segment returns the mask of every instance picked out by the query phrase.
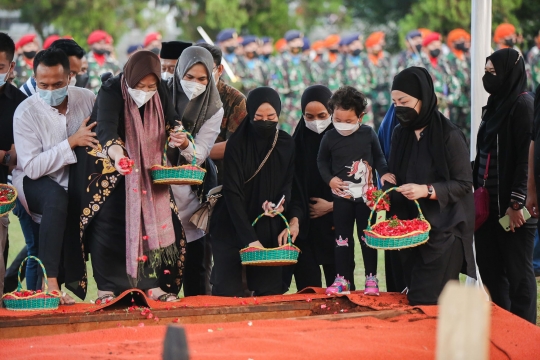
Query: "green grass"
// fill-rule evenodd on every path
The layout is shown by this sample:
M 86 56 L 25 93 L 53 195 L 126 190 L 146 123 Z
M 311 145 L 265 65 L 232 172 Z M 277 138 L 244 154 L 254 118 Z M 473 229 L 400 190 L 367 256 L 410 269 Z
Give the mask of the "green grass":
M 11 214 L 10 219 L 11 223 L 9 229 L 9 233 L 10 245 L 8 259 L 8 267 L 15 257 L 24 246 L 24 238 L 17 217 Z M 355 260 L 356 266 L 354 274 L 356 283 L 358 288 L 362 288 L 365 278 L 364 269 L 360 246 L 357 238 L 355 236 Z M 97 288 L 93 276 L 91 261 L 87 262 L 88 279 L 89 281 L 86 302 L 93 300 L 97 297 Z M 377 275 L 381 291 L 386 291 L 385 271 L 384 262 L 384 251 L 378 251 L 378 273 Z M 540 284 L 537 278 L 538 290 L 537 302 L 539 308 L 538 311 L 539 315 L 537 319 L 537 324 L 540 324 L 540 301 L 538 301 L 540 297 Z M 294 278 L 289 291 L 289 293 L 295 293 L 297 290 Z M 461 276 L 461 280 L 464 281 L 465 276 Z M 179 296 L 183 296 L 182 291 Z M 24 281 L 22 286 L 25 286 Z

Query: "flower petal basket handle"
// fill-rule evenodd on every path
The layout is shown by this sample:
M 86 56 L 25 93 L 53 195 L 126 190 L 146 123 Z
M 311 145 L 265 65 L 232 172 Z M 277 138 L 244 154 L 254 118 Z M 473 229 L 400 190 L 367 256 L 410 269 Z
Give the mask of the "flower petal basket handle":
M 280 266 L 291 265 L 297 263 L 300 249 L 293 244 L 292 241 L 289 224 L 284 216 L 280 212 L 274 211 L 272 213 L 280 216 L 285 223 L 288 234 L 288 243 L 276 248 L 265 248 L 253 247 L 251 246 L 241 250 L 240 254 L 243 265 L 270 266 Z M 267 214 L 264 213 L 260 215 L 253 221 L 252 226 L 255 226 L 258 221 Z
M 367 229 L 364 230 L 364 237 L 367 245 L 372 248 L 384 250 L 398 250 L 418 246 L 423 244 L 428 241 L 431 228 L 430 224 L 425 218 L 422 212 L 420 205 L 417 200 L 414 200 L 419 214 L 418 219 L 428 225 L 427 230 L 423 231 L 419 230 L 398 236 L 385 236 L 374 232 L 371 221 L 375 211 L 375 207 L 371 212 L 368 221 Z M 392 187 L 384 192 L 376 201 L 375 205 L 389 192 L 397 190 L 398 187 Z M 387 220 L 380 223 L 387 223 L 391 220 Z
M 21 297 L 15 294 L 15 292 L 8 293 L 3 295 L 3 303 L 8 310 L 21 311 L 52 310 L 54 310 L 58 308 L 60 301 L 60 293 L 56 294 L 48 292 L 48 280 L 46 271 L 43 264 L 40 259 L 34 256 L 27 256 L 22 262 L 18 271 L 18 286 L 16 291 L 19 292 L 22 290 L 21 274 L 24 263 L 30 258 L 36 260 L 41 267 L 43 272 L 44 286 L 44 291 L 40 293 L 36 293 L 32 295 Z
M 206 171 L 206 170 L 198 166 L 196 160 L 196 149 L 193 137 L 190 133 L 184 130 L 180 130 L 185 133 L 192 144 L 193 148 L 193 155 L 191 165 L 186 165 L 171 167 L 167 166 L 167 149 L 170 138 L 169 136 L 165 144 L 162 161 L 162 165 L 154 165 L 151 169 L 151 174 L 154 184 L 179 185 L 202 185 Z
M 0 190 L 7 189 L 11 190 L 13 191 L 15 196 L 10 200 L 6 202 L 0 202 L 0 217 L 8 215 L 14 208 L 15 206 L 15 202 L 18 196 L 17 190 L 14 186 L 7 184 L 0 184 Z

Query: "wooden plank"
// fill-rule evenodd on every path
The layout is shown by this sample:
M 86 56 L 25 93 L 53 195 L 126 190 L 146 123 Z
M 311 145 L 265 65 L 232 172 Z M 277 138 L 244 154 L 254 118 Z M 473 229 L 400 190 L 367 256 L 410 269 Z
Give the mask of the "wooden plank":
M 374 317 L 382 320 L 392 318 L 397 316 L 415 314 L 420 314 L 423 312 L 419 309 L 413 309 L 409 310 L 388 310 L 370 311 L 366 311 L 351 313 L 343 313 L 327 315 L 321 315 L 306 317 L 293 318 L 292 320 L 308 320 L 316 318 L 318 320 L 322 320 L 337 321 L 357 318 L 368 317 Z
M 468 287 L 461 285 L 456 280 L 447 283 L 439 299 L 439 311 L 437 331 L 437 341 L 436 360 L 487 360 L 489 355 L 490 313 L 490 303 L 486 301 L 484 293 L 473 287 Z

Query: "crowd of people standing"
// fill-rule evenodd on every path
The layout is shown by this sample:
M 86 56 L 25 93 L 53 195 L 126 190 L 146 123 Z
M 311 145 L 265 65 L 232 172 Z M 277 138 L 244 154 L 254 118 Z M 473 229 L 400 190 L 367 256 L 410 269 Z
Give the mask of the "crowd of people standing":
M 540 51 L 532 49 L 526 57 L 515 47 L 518 37 L 513 26 L 504 23 L 495 30 L 496 51 L 485 62 L 484 89 L 491 95 L 484 109 L 477 141 L 477 158 L 471 167 L 467 138 L 470 125 L 470 35 L 461 28 L 449 33 L 444 47 L 442 34 L 419 28 L 406 34 L 407 49 L 392 58 L 384 49 L 384 32 L 374 32 L 364 40 L 360 34 L 332 35 L 311 45 L 300 31 L 292 30 L 274 44 L 271 38 L 241 37 L 231 28 L 218 33 L 215 45 L 177 41 L 162 42 L 159 33 L 150 33 L 140 45 L 130 46 L 127 63 L 121 68 L 115 57 L 112 37 L 99 29 L 88 36 L 89 53 L 70 38 L 51 37 L 40 47 L 35 35 L 25 35 L 15 43 L 8 34 L 0 33 L 0 140 L 0 183 L 7 183 L 9 174 L 20 195 L 14 213 L 19 217 L 27 247 L 20 257 L 39 256 L 48 272 L 50 290 L 60 292 L 62 284 L 84 299 L 88 285 L 86 262 L 90 254 L 98 295 L 96 302 L 108 302 L 125 290 L 136 287 L 157 301 L 175 301 L 182 287 L 185 295 L 254 296 L 284 294 L 294 277 L 299 288 L 326 286 L 328 295 L 355 290 L 354 229 L 356 225 L 364 263 L 365 295 L 379 295 L 377 252 L 361 240 L 371 210 L 366 197 L 371 188 L 396 186 L 389 215 L 410 220 L 418 215 L 412 200 L 417 200 L 431 226 L 429 242 L 413 249 L 385 252 L 387 291 L 406 291 L 411 304 L 435 304 L 444 284 L 461 273 L 477 278 L 476 264 L 494 302 L 531 322 L 536 322 L 536 287 L 532 259 L 538 207 L 535 176 L 540 159 L 536 138 L 540 123 L 539 100 L 534 113 L 532 89 L 539 84 Z M 242 266 L 239 251 L 246 247 L 274 248 L 287 242 L 287 229 L 276 213 L 283 213 L 289 221 L 292 239 L 302 251 L 297 265 L 288 267 Z M 170 165 L 195 163 L 207 170 L 202 186 L 153 184 L 149 169 L 163 161 Z M 200 228 L 191 220 L 211 189 L 222 186 L 208 228 Z M 473 189 L 483 188 L 490 192 L 489 215 L 483 224 L 475 224 Z M 29 290 L 42 288 L 42 277 L 35 263 L 29 260 L 25 273 Z M 8 217 L 1 217 L 0 245 L 6 249 Z M 510 233 L 496 223 L 507 214 Z M 74 299 L 62 292 L 62 304 L 74 304 Z M 0 265 L 2 282 L 7 259 L 4 255 Z M 266 215 L 253 228 L 252 221 L 262 213 Z M 231 66 L 233 74 L 225 74 L 224 61 Z M 124 165 L 132 160 L 133 169 Z M 6 288 L 11 286 L 8 272 Z

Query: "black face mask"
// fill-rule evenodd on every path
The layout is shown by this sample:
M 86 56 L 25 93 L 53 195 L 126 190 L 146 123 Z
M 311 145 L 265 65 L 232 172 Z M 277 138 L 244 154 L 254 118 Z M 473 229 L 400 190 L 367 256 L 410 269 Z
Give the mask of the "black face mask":
M 430 50 L 430 56 L 434 58 L 436 58 L 440 55 L 441 51 L 440 49 L 433 49 L 435 50 Z
M 515 43 L 514 39 L 505 39 L 504 41 L 505 45 L 509 47 L 513 47 L 515 44 Z
M 75 86 L 78 87 L 85 88 L 88 83 L 89 79 L 89 74 L 87 73 L 85 73 L 81 75 L 77 74 L 76 77 L 76 81 Z
M 24 51 L 23 53 L 25 57 L 29 59 L 33 59 L 36 56 L 37 52 L 35 51 Z
M 395 109 L 395 115 L 399 122 L 403 128 L 407 128 L 410 127 L 413 122 L 418 118 L 419 114 L 414 108 L 407 107 L 403 106 L 396 106 Z M 418 105 L 418 100 L 417 103 Z
M 225 48 L 225 51 L 229 54 L 231 54 L 235 52 L 236 48 L 235 46 L 229 46 Z
M 264 60 L 269 60 L 270 58 L 270 54 L 264 54 L 260 56 L 262 57 L 261 58 Z
M 277 127 L 277 121 L 261 120 L 257 121 L 253 120 L 251 120 L 255 133 L 259 136 L 265 138 L 267 138 L 273 135 L 275 135 Z
M 464 52 L 468 52 L 469 50 L 469 48 L 465 47 L 465 43 L 455 43 L 455 45 L 454 45 L 456 50 L 459 50 Z
M 151 51 L 151 52 L 157 55 L 159 55 L 161 50 L 159 48 L 155 47 L 149 50 Z
M 93 52 L 98 55 L 105 55 L 107 54 L 107 50 L 101 49 L 93 49 Z
M 500 89 L 501 87 L 501 82 L 502 78 L 499 76 L 494 75 L 488 72 L 486 72 L 483 77 L 482 79 L 484 88 L 488 93 L 492 95 L 497 93 Z
M 339 49 L 330 49 L 329 52 L 333 54 L 337 54 L 339 53 Z
M 421 44 L 417 44 L 416 46 L 415 44 L 415 47 L 418 53 L 419 52 L 420 52 L 422 48 L 422 45 Z
M 292 47 L 290 51 L 291 51 L 292 54 L 298 54 L 302 52 L 302 47 Z
M 358 56 L 360 55 L 362 51 L 360 49 L 356 49 L 352 51 L 351 54 L 353 56 Z

